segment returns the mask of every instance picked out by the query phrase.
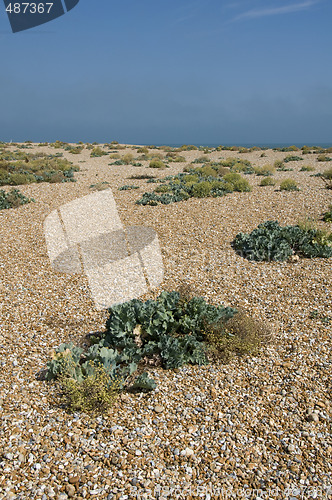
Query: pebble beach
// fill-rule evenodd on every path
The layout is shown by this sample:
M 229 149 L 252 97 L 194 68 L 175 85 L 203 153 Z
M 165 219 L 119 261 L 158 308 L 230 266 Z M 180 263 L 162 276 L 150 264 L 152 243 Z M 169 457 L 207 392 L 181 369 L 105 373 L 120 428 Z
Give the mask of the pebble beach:
M 202 155 L 202 151 L 182 151 L 186 162 L 170 162 L 167 169 L 149 169 L 149 161 L 142 161 L 142 166 L 111 165 L 110 154 L 92 159 L 87 148 L 75 156 L 64 150 L 33 144 L 28 152 L 61 153 L 81 169 L 74 174 L 77 181 L 57 184 L 40 183 L 18 186 L 21 192 L 36 202 L 0 211 L 0 499 L 99 499 L 195 499 L 257 498 L 268 499 L 332 498 L 332 350 L 332 259 L 295 259 L 284 262 L 251 262 L 236 254 L 230 244 L 239 232 L 250 232 L 266 220 L 278 220 L 281 225 L 296 224 L 307 217 L 314 218 L 319 228 L 331 230 L 331 223 L 321 221 L 332 201 L 331 192 L 315 174 L 330 167 L 329 162 L 317 162 L 318 153 L 303 155 L 303 160 L 286 163 L 292 171 L 277 171 L 274 175 L 276 186 L 259 187 L 262 177 L 253 174 L 247 176 L 252 192 L 234 192 L 219 198 L 194 198 L 169 205 L 143 206 L 134 203 L 145 192 L 152 192 L 157 185 L 130 176 L 148 174 L 161 178 L 182 172 L 184 167 Z M 123 226 L 145 226 L 153 228 L 158 236 L 164 267 L 164 282 L 139 299 L 155 298 L 164 290 L 173 290 L 183 283 L 190 284 L 210 303 L 242 308 L 252 316 L 271 325 L 273 336 L 256 357 L 236 357 L 226 364 L 215 363 L 204 366 L 185 366 L 174 371 L 153 367 L 148 371 L 158 386 L 150 393 L 122 393 L 108 413 L 98 416 L 81 413 L 69 413 L 59 404 L 55 384 L 38 379 L 54 349 L 64 342 L 83 343 L 86 335 L 103 330 L 108 314 L 95 308 L 86 276 L 79 274 L 70 275 L 54 271 L 49 260 L 43 229 L 44 218 L 63 204 L 94 192 L 90 186 L 106 181 L 113 193 Z M 207 155 L 214 161 L 234 157 L 250 160 L 253 166 L 263 166 L 285 158 L 289 153 L 269 149 L 263 152 L 213 151 Z M 295 179 L 300 191 L 279 191 L 278 184 L 286 178 Z M 126 146 L 119 154 L 131 153 L 138 158 L 137 146 Z M 118 191 L 125 184 L 135 184 L 139 189 Z M 314 171 L 299 171 L 303 165 L 314 166 Z

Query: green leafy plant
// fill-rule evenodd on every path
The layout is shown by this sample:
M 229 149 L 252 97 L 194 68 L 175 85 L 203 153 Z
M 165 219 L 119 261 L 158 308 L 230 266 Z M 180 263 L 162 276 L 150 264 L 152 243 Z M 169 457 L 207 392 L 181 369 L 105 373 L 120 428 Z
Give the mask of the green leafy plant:
M 120 187 L 117 189 L 121 191 L 123 190 L 126 190 L 139 189 L 139 186 L 133 185 L 124 185 Z
M 261 224 L 249 234 L 247 233 L 239 233 L 236 237 L 232 244 L 234 249 L 241 255 L 249 260 L 262 261 L 284 261 L 294 254 L 304 257 L 314 258 L 315 257 L 328 258 L 332 256 L 332 233 L 329 234 L 325 231 L 314 229 L 303 229 L 299 225 L 280 227 L 277 221 L 268 221 Z
M 301 157 L 292 155 L 289 155 L 285 157 L 283 161 L 284 161 L 284 163 L 295 161 L 303 161 L 303 157 L 302 159 Z
M 18 189 L 13 189 L 8 192 L 3 191 L 5 190 L 0 190 L 0 210 L 12 208 L 16 208 L 20 206 L 31 202 L 35 202 L 36 201 L 32 198 L 28 198 L 21 193 Z
M 295 180 L 291 179 L 284 179 L 280 184 L 280 191 L 299 191 L 299 189 L 297 185 Z
M 325 212 L 323 216 L 323 220 L 326 222 L 332 222 L 332 204 L 330 204 L 328 209 L 327 212 Z

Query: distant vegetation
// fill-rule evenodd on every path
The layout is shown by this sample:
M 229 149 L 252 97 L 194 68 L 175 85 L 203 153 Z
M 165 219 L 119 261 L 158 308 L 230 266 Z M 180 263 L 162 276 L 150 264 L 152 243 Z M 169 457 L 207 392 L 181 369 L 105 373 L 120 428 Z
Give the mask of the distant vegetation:
M 62 182 L 75 181 L 74 176 L 74 171 L 79 171 L 79 167 L 75 166 L 67 160 L 53 155 L 47 155 L 43 153 L 29 154 L 21 152 L 14 152 L 2 151 L 0 154 L 0 186 L 7 185 L 18 185 L 43 182 L 57 183 Z
M 207 197 L 218 197 L 234 191 L 245 192 L 251 191 L 251 188 L 247 180 L 237 173 L 233 172 L 219 164 L 218 165 L 208 164 L 202 167 L 191 168 L 188 173 L 182 173 L 172 176 L 166 177 L 168 184 L 159 187 L 152 193 L 144 193 L 142 198 L 135 203 L 145 205 L 168 204 L 188 199 L 192 197 L 202 198 Z

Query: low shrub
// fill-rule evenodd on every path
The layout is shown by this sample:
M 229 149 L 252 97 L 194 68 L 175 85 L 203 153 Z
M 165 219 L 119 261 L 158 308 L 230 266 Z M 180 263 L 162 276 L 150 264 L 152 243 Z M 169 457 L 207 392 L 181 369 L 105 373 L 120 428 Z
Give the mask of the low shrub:
M 324 182 L 327 189 L 332 189 L 332 168 L 330 168 L 326 170 L 320 176 L 323 181 Z
M 30 199 L 25 196 L 17 189 L 12 188 L 9 192 L 5 192 L 4 190 L 0 190 L 0 210 L 12 208 L 16 208 L 20 206 L 31 202 L 35 202 L 36 201 L 32 198 Z
M 268 165 L 254 167 L 254 172 L 259 176 L 270 176 L 274 174 L 276 170 L 274 166 L 270 165 L 266 164 Z
M 275 160 L 274 164 L 274 168 L 278 170 L 283 167 L 283 161 L 279 159 L 280 160 Z
M 132 153 L 127 153 L 125 154 L 124 154 L 122 158 L 121 158 L 125 165 L 128 165 L 134 161 L 134 157 Z
M 53 147 L 57 149 L 62 148 L 67 145 L 68 145 L 68 143 L 60 141 L 61 140 L 57 140 L 54 142 L 49 144 L 49 146 Z
M 84 146 L 72 146 L 68 145 L 70 146 L 65 147 L 65 150 L 72 154 L 80 154 L 84 148 Z
M 97 147 L 93 147 L 93 148 L 90 155 L 92 157 L 101 157 L 105 155 L 107 155 L 109 154 L 98 146 Z
M 250 165 L 244 162 L 235 162 L 231 167 L 231 171 L 246 174 L 250 174 L 254 173 L 254 168 Z M 221 166 L 220 168 L 226 168 L 222 166 Z
M 194 183 L 192 186 L 192 192 L 194 197 L 203 198 L 208 197 L 210 194 L 212 186 L 210 182 L 206 181 L 202 181 L 200 182 Z
M 81 380 L 79 381 L 69 375 L 70 372 L 63 371 L 58 378 L 58 382 L 61 393 L 61 403 L 71 412 L 81 411 L 86 413 L 99 414 L 104 413 L 112 407 L 118 396 L 121 384 L 121 380 L 111 380 L 104 366 L 91 360 L 89 363 L 90 367 L 89 373 Z
M 299 191 L 299 189 L 297 185 L 295 180 L 291 179 L 284 179 L 280 184 L 280 191 Z
M 260 182 L 260 186 L 274 186 L 276 183 L 276 181 L 271 177 L 266 177 Z
M 239 233 L 236 237 L 232 244 L 234 249 L 241 255 L 249 260 L 262 261 L 284 261 L 294 254 L 301 256 L 310 258 L 315 257 L 328 258 L 332 256 L 332 233 L 329 234 L 323 231 L 315 229 L 302 229 L 299 225 L 280 227 L 277 221 L 268 221 L 261 224 L 249 234 L 247 233 Z
M 315 170 L 316 169 L 312 166 L 310 165 L 306 165 L 304 166 L 299 170 L 301 171 L 310 172 Z
M 231 184 L 233 186 L 233 190 L 235 191 L 242 192 L 250 192 L 252 189 L 247 180 L 247 179 L 242 178 L 240 174 L 231 172 L 223 176 L 223 180 L 227 183 Z
M 143 180 L 150 179 L 155 179 L 155 177 L 151 175 L 147 174 L 139 174 L 137 175 L 133 175 L 128 178 L 131 179 L 145 179 Z
M 173 161 L 178 163 L 185 162 L 186 162 L 186 158 L 183 156 L 179 156 L 181 155 L 177 156 L 171 161 Z
M 157 159 L 152 159 L 149 164 L 149 167 L 152 168 L 156 168 L 161 169 L 165 168 L 165 165 L 163 161 L 159 159 L 155 158 Z
M 320 155 L 317 157 L 317 161 L 320 162 L 325 162 L 332 161 L 332 158 L 329 157 L 325 155 Z
M 207 338 L 209 345 L 209 353 L 212 359 L 222 360 L 224 362 L 228 362 L 236 355 L 257 355 L 261 349 L 262 345 L 272 340 L 272 328 L 265 322 L 256 320 L 251 317 L 242 309 L 238 309 L 237 313 L 224 324 L 222 330 L 218 325 L 210 327 L 207 332 Z

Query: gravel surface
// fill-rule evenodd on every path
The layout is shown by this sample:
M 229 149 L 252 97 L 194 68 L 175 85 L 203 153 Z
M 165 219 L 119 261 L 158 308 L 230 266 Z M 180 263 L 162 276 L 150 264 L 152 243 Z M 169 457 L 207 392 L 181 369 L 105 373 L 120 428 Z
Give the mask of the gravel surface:
M 169 205 L 139 206 L 133 203 L 146 191 L 152 191 L 157 185 L 127 178 L 132 175 L 147 173 L 161 177 L 182 171 L 185 163 L 171 163 L 167 170 L 130 166 L 109 166 L 110 157 L 91 158 L 87 149 L 78 155 L 59 150 L 82 169 L 75 174 L 76 183 L 26 185 L 18 188 L 37 201 L 18 208 L 0 211 L 0 415 L 0 499 L 64 499 L 207 498 L 332 498 L 331 374 L 332 292 L 331 259 L 304 259 L 282 263 L 251 263 L 236 254 L 229 245 L 239 231 L 250 231 L 265 220 L 277 220 L 282 224 L 294 224 L 308 215 L 318 220 L 318 227 L 331 229 L 331 225 L 319 220 L 331 201 L 331 193 L 313 173 L 324 171 L 330 164 L 317 161 L 317 154 L 303 155 L 304 161 L 286 163 L 293 171 L 275 173 L 277 182 L 290 177 L 296 180 L 301 190 L 297 192 L 281 192 L 275 187 L 258 187 L 262 177 L 246 176 L 253 188 L 251 193 L 233 193 L 221 198 L 195 199 Z M 81 342 L 85 335 L 104 328 L 108 312 L 95 310 L 86 276 L 54 273 L 49 261 L 43 231 L 43 221 L 50 212 L 63 204 L 92 192 L 89 185 L 109 181 L 124 226 L 143 225 L 152 227 L 157 232 L 164 261 L 165 278 L 160 287 L 140 299 L 154 298 L 163 290 L 173 290 L 181 283 L 192 283 L 205 299 L 214 304 L 241 306 L 253 316 L 267 321 L 273 326 L 274 338 L 258 357 L 234 359 L 228 365 L 188 366 L 170 372 L 155 367 L 149 371 L 157 383 L 157 389 L 148 394 L 122 394 L 108 414 L 97 418 L 84 414 L 69 414 L 58 405 L 54 385 L 36 379 L 37 373 L 45 367 L 53 349 L 63 342 Z M 247 154 L 225 151 L 210 153 L 210 158 L 217 159 L 235 156 L 250 159 L 255 166 L 271 163 L 290 154 L 268 150 L 262 159 L 260 150 Z M 188 162 L 202 155 L 197 151 L 181 153 Z M 32 146 L 30 151 L 58 152 L 54 148 Z M 124 184 L 139 185 L 137 190 L 117 191 Z M 303 164 L 315 166 L 315 172 L 299 172 Z M 318 317 L 309 318 L 315 309 Z

